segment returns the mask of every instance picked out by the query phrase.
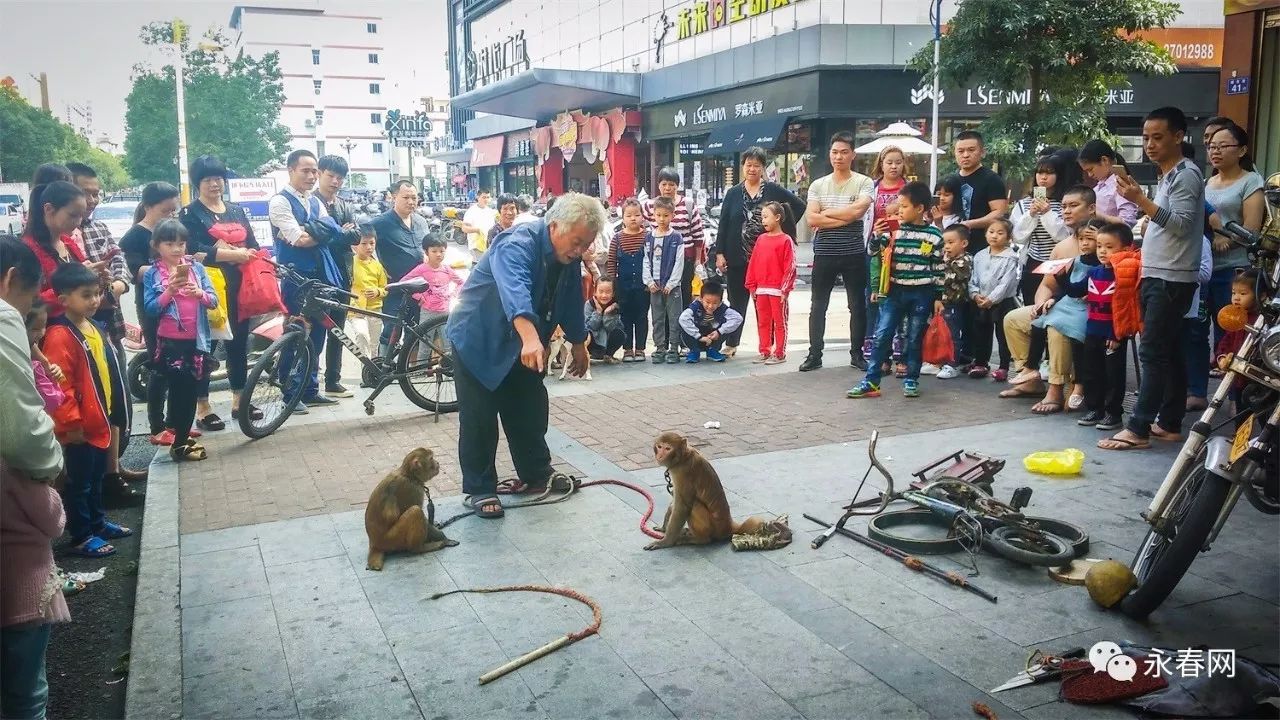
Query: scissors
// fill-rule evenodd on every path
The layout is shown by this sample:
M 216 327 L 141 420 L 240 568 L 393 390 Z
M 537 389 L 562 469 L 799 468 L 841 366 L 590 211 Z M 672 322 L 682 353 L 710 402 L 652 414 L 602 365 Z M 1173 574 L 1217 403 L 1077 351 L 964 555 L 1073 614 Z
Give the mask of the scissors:
M 1086 655 L 1085 649 L 1077 647 L 1069 650 L 1059 655 L 1052 655 L 1046 654 L 1039 650 L 1034 651 L 1028 659 L 1026 669 L 1001 685 L 991 690 L 992 694 L 1018 687 L 1034 684 L 1061 676 L 1065 670 L 1072 669 L 1065 666 L 1069 660 L 1075 660 L 1083 662 Z

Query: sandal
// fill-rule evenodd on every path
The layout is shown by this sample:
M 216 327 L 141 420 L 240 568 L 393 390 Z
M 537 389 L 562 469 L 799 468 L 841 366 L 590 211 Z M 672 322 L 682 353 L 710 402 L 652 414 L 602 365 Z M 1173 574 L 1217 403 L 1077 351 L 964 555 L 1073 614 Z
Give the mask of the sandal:
M 1150 437 L 1167 442 L 1183 442 L 1185 438 L 1183 434 L 1179 433 L 1171 432 L 1153 423 L 1150 429 Z
M 150 443 L 155 446 L 171 446 L 175 440 L 175 433 L 171 430 L 167 429 L 159 433 L 150 436 Z
M 498 481 L 496 493 L 503 495 L 536 495 L 545 493 L 547 490 L 547 485 L 537 486 L 528 485 L 517 478 Z
M 210 431 L 219 431 L 224 430 L 226 426 L 224 421 L 215 413 L 211 413 L 197 420 L 196 425 L 199 429 Z
M 189 439 L 187 444 L 181 446 L 175 445 L 170 448 L 170 456 L 172 460 L 176 462 L 193 461 L 201 461 L 207 459 L 208 456 L 205 448 L 193 440 Z
M 1009 399 L 1032 397 L 1042 397 L 1044 393 L 1044 389 L 1034 390 L 1030 390 L 1016 387 L 1001 391 L 998 395 L 1000 398 Z
M 263 413 L 256 405 L 250 404 L 249 406 L 250 418 L 255 421 L 263 419 Z M 239 408 L 232 408 L 231 413 L 232 420 L 238 420 L 239 416 Z
M 97 531 L 96 535 L 102 538 L 111 539 L 117 539 L 132 536 L 134 532 L 130 529 L 109 521 L 104 521 L 103 526 Z
M 80 543 L 72 547 L 67 551 L 71 554 L 83 557 L 96 558 L 106 557 L 116 553 L 116 549 L 104 540 L 95 535 L 91 535 Z
M 1141 440 L 1135 441 L 1113 436 L 1100 440 L 1095 444 L 1098 448 L 1106 450 L 1123 451 L 1148 449 L 1152 448 L 1150 442 L 1146 440 Z
M 464 505 L 473 510 L 479 518 L 494 519 L 503 517 L 504 513 L 501 503 L 496 495 L 464 496 Z M 486 507 L 495 509 L 485 510 Z
M 1041 401 L 1032 407 L 1031 411 L 1038 415 L 1050 415 L 1060 413 L 1064 410 L 1061 402 L 1045 401 Z
M 1083 406 L 1085 399 L 1083 395 L 1073 394 L 1069 396 L 1067 404 L 1067 409 L 1072 412 L 1078 410 Z

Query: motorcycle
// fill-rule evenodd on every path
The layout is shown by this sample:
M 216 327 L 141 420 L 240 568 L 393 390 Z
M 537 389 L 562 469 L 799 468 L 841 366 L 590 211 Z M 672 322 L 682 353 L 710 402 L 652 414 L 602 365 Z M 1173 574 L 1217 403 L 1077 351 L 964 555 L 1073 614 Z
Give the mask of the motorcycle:
M 1139 585 L 1121 601 L 1121 611 L 1133 618 L 1144 619 L 1173 591 L 1200 551 L 1208 551 L 1242 494 L 1257 510 L 1270 515 L 1280 514 L 1280 173 L 1270 176 L 1265 190 L 1268 220 L 1258 235 L 1231 221 L 1218 233 L 1247 248 L 1255 267 L 1261 269 L 1257 297 L 1260 313 L 1251 325 L 1240 308 L 1228 306 L 1219 312 L 1218 321 L 1225 330 L 1248 330 L 1240 350 L 1228 359 L 1227 371 L 1208 406 L 1192 427 L 1181 450 L 1143 516 L 1151 527 L 1130 565 Z M 1219 418 L 1236 381 L 1245 383 L 1231 417 Z M 1231 435 L 1217 432 L 1232 422 L 1238 423 Z

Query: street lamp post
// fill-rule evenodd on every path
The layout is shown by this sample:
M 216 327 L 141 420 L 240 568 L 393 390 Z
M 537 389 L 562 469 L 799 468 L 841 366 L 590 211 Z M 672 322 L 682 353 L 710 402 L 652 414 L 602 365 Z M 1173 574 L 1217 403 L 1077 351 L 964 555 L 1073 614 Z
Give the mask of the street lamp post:
M 185 28 L 185 24 L 180 20 L 175 20 L 172 25 L 173 39 L 176 54 L 175 65 L 177 119 L 178 137 L 178 162 L 180 177 L 180 185 L 181 203 L 184 207 L 191 202 L 190 180 L 188 170 L 187 143 L 185 115 L 184 71 L 185 59 L 182 49 L 182 39 Z
M 937 151 L 939 139 L 939 108 L 940 80 L 939 76 L 941 28 L 941 8 L 942 0 L 931 0 L 931 12 L 934 28 L 933 53 L 932 104 L 931 117 L 931 142 L 933 149 L 930 153 L 930 188 L 936 188 L 938 180 L 938 162 Z
M 346 138 L 345 142 L 338 146 L 343 148 L 347 154 L 348 160 L 350 163 L 352 150 L 356 147 L 356 143 L 352 142 L 351 138 Z

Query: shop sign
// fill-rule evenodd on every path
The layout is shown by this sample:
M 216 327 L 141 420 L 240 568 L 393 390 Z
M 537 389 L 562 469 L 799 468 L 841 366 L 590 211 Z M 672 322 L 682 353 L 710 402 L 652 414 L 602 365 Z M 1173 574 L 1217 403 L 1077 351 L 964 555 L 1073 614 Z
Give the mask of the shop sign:
M 555 145 L 561 150 L 566 162 L 573 157 L 578 141 L 578 123 L 569 113 L 562 113 L 552 120 L 551 124 Z
M 797 115 L 816 112 L 818 103 L 816 74 L 812 74 L 723 91 L 687 100 L 657 105 L 647 109 L 644 114 L 646 137 L 655 137 L 704 134 L 724 123 L 775 115 Z
M 494 42 L 477 50 L 469 50 L 465 53 L 463 71 L 465 86 L 468 91 L 523 72 L 531 67 L 524 31 L 522 29 L 502 42 Z
M 404 114 L 398 110 L 388 110 L 384 122 L 384 128 L 390 141 L 397 147 L 424 148 L 429 146 L 428 139 L 432 131 L 432 124 L 425 112 L 420 110 L 411 115 Z
M 1031 100 L 1031 89 L 1005 90 L 985 85 L 964 89 L 961 94 L 967 107 L 1029 105 Z M 1135 93 L 1132 88 L 1108 89 L 1105 102 L 1108 105 L 1117 105 L 1130 106 L 1134 104 Z M 931 86 L 913 88 L 910 92 L 911 102 L 916 105 L 931 103 L 933 92 Z M 946 92 L 939 90 L 939 105 L 944 105 L 948 96 Z M 1050 94 L 1046 91 L 1041 91 L 1041 100 L 1045 102 L 1050 101 Z M 950 97 L 955 98 L 956 94 L 954 90 Z
M 506 145 L 506 160 L 529 158 L 534 155 L 533 143 L 527 132 L 511 134 L 507 136 Z
M 696 0 L 678 11 L 676 23 L 677 29 L 677 40 L 681 40 L 748 19 L 768 14 L 774 10 L 794 4 L 803 0 Z

